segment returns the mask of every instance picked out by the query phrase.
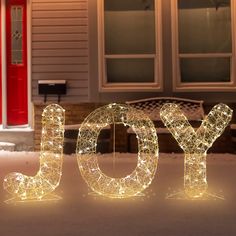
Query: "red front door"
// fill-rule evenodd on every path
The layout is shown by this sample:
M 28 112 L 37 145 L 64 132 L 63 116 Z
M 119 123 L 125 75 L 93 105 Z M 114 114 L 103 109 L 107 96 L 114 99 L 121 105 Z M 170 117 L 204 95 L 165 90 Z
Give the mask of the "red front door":
M 7 125 L 23 125 L 28 123 L 28 109 L 27 86 L 27 44 L 26 5 L 26 0 L 6 0 L 6 33 L 7 41 L 6 39 L 7 59 Z
M 2 33 L 1 28 L 1 16 L 0 19 L 0 124 L 2 124 L 2 62 L 1 57 L 2 53 L 1 42 L 1 31 Z M 0 5 L 0 13 L 1 11 L 1 3 Z

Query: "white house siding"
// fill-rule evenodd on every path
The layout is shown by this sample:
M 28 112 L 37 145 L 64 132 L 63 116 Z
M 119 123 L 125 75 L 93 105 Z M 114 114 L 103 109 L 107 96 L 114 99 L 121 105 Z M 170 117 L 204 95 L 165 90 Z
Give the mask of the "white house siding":
M 43 102 L 43 97 L 38 94 L 38 80 L 59 79 L 67 80 L 67 96 L 62 96 L 61 101 L 71 103 L 87 102 L 89 99 L 89 67 L 88 32 L 88 0 L 31 0 L 31 9 L 32 19 L 31 17 L 32 30 L 31 34 L 32 40 L 32 99 L 34 103 Z M 49 97 L 47 101 L 56 101 L 57 97 Z

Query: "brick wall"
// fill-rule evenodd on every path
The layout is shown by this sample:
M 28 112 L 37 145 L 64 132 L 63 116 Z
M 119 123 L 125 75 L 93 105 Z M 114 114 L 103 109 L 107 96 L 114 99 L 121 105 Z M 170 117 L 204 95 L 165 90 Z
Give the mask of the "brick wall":
M 96 109 L 105 104 L 97 103 L 82 103 L 78 104 L 62 104 L 61 106 L 66 110 L 65 115 L 66 121 L 66 125 L 71 125 L 75 124 L 82 123 L 86 116 Z M 116 133 L 115 138 L 116 150 L 117 152 L 136 151 L 137 149 L 137 141 L 135 137 L 129 138 L 126 135 L 126 129 L 121 125 L 116 125 Z M 221 137 L 217 139 L 213 146 L 209 151 L 212 152 L 234 152 L 235 147 L 233 146 L 236 145 L 232 142 L 230 130 L 228 126 L 225 131 Z M 35 128 L 34 139 L 35 147 L 33 148 L 37 151 L 40 150 L 41 132 L 41 117 L 43 110 L 47 104 L 34 104 L 34 130 Z M 158 135 L 160 147 L 160 152 L 183 152 L 178 146 L 176 142 L 173 137 L 169 134 L 170 135 Z M 204 106 L 205 114 L 208 114 L 211 109 L 215 104 L 208 104 Z M 111 130 L 111 137 L 110 150 L 112 150 L 113 132 L 113 127 Z M 236 111 L 236 104 L 227 104 L 235 111 Z M 236 123 L 236 115 L 234 111 L 233 119 L 231 123 Z M 131 146 L 132 147 L 128 149 L 128 141 Z
M 88 115 L 94 110 L 102 105 L 103 104 L 87 103 L 83 103 L 79 104 L 64 104 L 60 105 L 65 109 L 65 119 L 66 125 L 69 125 L 81 123 L 86 117 Z M 37 151 L 40 150 L 41 132 L 41 117 L 43 110 L 48 104 L 35 104 L 34 107 L 34 131 L 35 129 L 34 137 L 35 145 L 34 149 Z

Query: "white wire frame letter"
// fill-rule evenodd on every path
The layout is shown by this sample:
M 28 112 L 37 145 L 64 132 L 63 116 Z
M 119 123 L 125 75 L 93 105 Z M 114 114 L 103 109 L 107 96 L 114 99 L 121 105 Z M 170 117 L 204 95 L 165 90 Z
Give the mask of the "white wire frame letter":
M 16 172 L 8 174 L 4 179 L 3 188 L 8 192 L 16 199 L 24 200 L 25 201 L 34 199 L 39 200 L 45 196 L 53 192 L 59 185 L 62 173 L 63 155 L 64 128 L 65 118 L 65 110 L 60 106 L 56 104 L 51 104 L 46 107 L 43 111 L 42 116 L 42 134 L 41 141 L 40 162 L 40 166 L 39 170 L 35 176 L 28 176 L 21 173 L 16 173 Z
M 150 185 L 154 177 L 157 168 L 158 160 L 158 141 L 155 128 L 153 122 L 141 111 L 135 109 L 127 105 L 114 104 L 110 104 L 97 109 L 88 116 L 81 125 L 79 132 L 76 151 L 79 168 L 83 178 L 91 189 L 98 194 L 112 198 L 126 198 L 138 195 L 140 193 Z M 106 175 L 100 170 L 96 153 L 97 139 L 101 129 L 110 124 L 123 124 L 131 127 L 135 131 L 138 142 L 138 161 L 137 166 L 132 173 L 122 178 L 113 178 Z

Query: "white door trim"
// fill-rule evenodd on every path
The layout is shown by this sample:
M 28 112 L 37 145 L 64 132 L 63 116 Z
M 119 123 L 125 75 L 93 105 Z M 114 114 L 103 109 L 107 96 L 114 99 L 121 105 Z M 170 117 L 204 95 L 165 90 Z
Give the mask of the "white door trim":
M 1 50 L 2 66 L 2 129 L 10 128 L 13 126 L 7 126 L 7 92 L 6 83 L 7 79 L 6 77 L 7 71 L 6 66 L 7 68 L 6 59 L 6 0 L 0 0 L 1 8 L 1 40 L 2 52 Z M 31 2 L 30 0 L 26 0 L 27 6 L 27 39 L 27 86 L 28 90 L 27 94 L 28 98 L 28 126 L 22 126 L 22 130 L 26 128 L 24 127 L 30 128 L 34 127 L 33 126 L 33 109 L 31 95 L 32 97 L 31 84 L 31 78 L 32 74 L 31 69 L 31 38 L 32 40 L 31 33 L 32 33 L 31 28 Z M 21 128 L 21 125 L 16 127 Z

